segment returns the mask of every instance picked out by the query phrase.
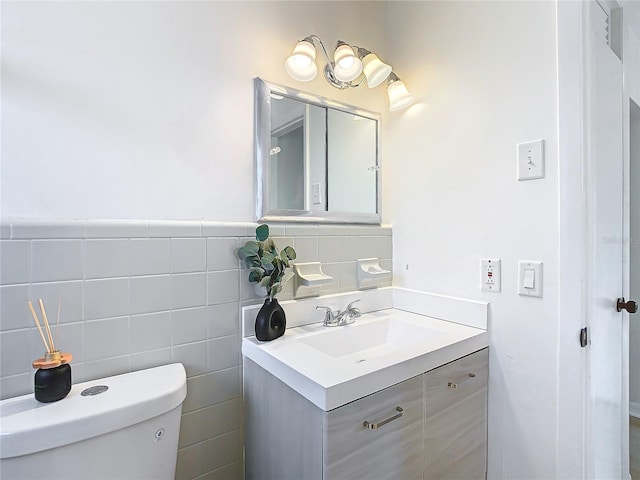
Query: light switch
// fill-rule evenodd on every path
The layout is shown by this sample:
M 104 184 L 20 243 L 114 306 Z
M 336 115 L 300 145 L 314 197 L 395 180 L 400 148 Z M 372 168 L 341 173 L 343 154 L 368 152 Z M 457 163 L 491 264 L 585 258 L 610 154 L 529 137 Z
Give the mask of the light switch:
M 517 179 L 518 181 L 544 178 L 544 140 L 537 140 L 534 141 L 517 144 Z
M 542 286 L 543 282 L 542 271 L 542 262 L 536 261 L 519 261 L 518 292 L 521 296 L 542 297 Z
M 525 269 L 524 280 L 523 287 L 527 289 L 534 289 L 535 283 L 535 270 L 531 269 Z
M 317 205 L 322 203 L 321 188 L 321 184 L 319 183 L 313 183 L 312 186 L 312 191 L 313 205 Z

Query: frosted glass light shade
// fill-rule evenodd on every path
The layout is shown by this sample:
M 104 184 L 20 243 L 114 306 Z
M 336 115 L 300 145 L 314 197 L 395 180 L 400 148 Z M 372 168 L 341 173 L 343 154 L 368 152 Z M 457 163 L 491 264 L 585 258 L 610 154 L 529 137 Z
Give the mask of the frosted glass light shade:
M 297 43 L 293 51 L 292 55 L 288 57 L 285 63 L 285 69 L 290 76 L 296 80 L 305 82 L 313 80 L 317 74 L 317 67 L 315 63 L 316 51 L 314 45 L 308 41 L 304 40 Z
M 389 75 L 392 70 L 391 66 L 382 62 L 375 54 L 369 52 L 362 60 L 364 73 L 367 79 L 368 88 L 374 88 L 381 84 Z
M 408 91 L 403 81 L 401 80 L 397 80 L 390 83 L 387 87 L 387 91 L 389 98 L 389 111 L 397 111 L 405 108 L 412 104 L 414 100 Z
M 353 80 L 361 74 L 363 68 L 362 61 L 356 57 L 352 48 L 348 44 L 343 44 L 338 46 L 334 54 L 334 62 L 335 60 L 334 73 L 337 80 L 344 82 L 348 82 Z

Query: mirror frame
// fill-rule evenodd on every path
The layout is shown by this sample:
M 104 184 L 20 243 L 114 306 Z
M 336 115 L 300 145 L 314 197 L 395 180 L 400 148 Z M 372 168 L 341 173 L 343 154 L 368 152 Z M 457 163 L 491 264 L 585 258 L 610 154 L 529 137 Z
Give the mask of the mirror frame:
M 256 187 L 256 217 L 258 221 L 324 223 L 381 224 L 381 163 L 380 158 L 381 114 L 356 107 L 302 91 L 268 82 L 258 77 L 254 81 L 254 89 L 255 115 L 254 119 L 255 141 Z M 269 208 L 269 179 L 270 171 L 269 166 L 271 143 L 271 93 L 301 101 L 309 104 L 333 109 L 371 119 L 376 122 L 376 213 L 361 213 L 276 209 Z

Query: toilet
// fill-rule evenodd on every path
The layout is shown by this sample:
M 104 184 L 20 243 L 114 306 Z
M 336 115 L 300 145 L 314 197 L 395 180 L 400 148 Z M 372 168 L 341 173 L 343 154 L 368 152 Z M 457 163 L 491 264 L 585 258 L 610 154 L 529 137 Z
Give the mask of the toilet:
M 175 473 L 182 403 L 186 395 L 186 374 L 182 364 L 177 363 L 74 385 L 66 398 L 54 403 L 38 403 L 32 394 L 0 401 L 0 476 L 3 480 L 42 479 L 68 480 L 119 479 L 173 479 Z

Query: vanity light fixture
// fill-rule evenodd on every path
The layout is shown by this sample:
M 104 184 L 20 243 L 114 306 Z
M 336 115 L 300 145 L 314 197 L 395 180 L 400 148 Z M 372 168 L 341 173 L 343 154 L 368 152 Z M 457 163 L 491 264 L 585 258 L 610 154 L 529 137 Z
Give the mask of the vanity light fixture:
M 392 66 L 383 62 L 372 52 L 364 48 L 350 45 L 343 41 L 338 40 L 332 61 L 323 43 L 317 35 L 310 35 L 299 41 L 285 63 L 285 68 L 287 72 L 293 79 L 304 82 L 313 80 L 317 74 L 315 41 L 321 46 L 326 62 L 324 73 L 325 78 L 334 88 L 343 89 L 360 86 L 366 81 L 368 88 L 375 88 L 388 79 L 387 90 L 390 103 L 390 111 L 396 111 L 407 107 L 413 103 L 413 98 L 409 93 L 404 83 L 392 70 Z

